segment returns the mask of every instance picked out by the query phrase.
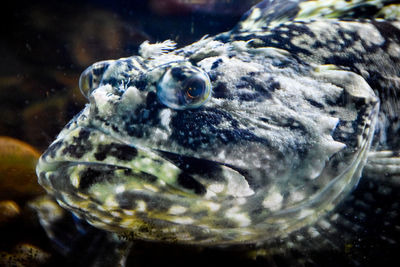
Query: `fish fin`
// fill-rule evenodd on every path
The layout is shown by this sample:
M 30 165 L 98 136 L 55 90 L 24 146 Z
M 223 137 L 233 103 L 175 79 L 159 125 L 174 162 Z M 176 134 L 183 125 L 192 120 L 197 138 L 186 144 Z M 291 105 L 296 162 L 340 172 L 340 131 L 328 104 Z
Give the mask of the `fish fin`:
M 50 240 L 55 250 L 60 255 L 52 261 L 66 260 L 69 266 L 94 266 L 98 267 L 113 266 L 124 266 L 132 243 L 130 240 L 123 240 L 115 234 L 112 234 L 96 228 L 61 208 L 53 198 L 47 195 L 38 198 L 30 203 L 30 207 L 36 211 L 40 222 Z M 61 264 L 64 266 L 65 262 Z
M 176 45 L 177 44 L 173 41 L 171 40 L 167 40 L 161 43 L 159 42 L 150 45 L 149 41 L 145 41 L 141 44 L 139 48 L 139 52 L 140 56 L 146 59 L 154 58 L 167 53 L 170 51 L 175 49 Z
M 400 151 L 372 151 L 368 153 L 368 157 L 366 165 L 364 168 L 363 174 L 368 176 L 379 175 L 383 175 L 391 181 L 400 184 Z
M 368 82 L 372 85 L 377 95 L 380 99 L 380 113 L 376 127 L 376 136 L 374 142 L 375 142 L 374 146 L 381 150 L 394 150 L 400 151 L 400 144 L 399 140 L 400 134 L 400 77 L 397 73 L 400 66 L 400 60 L 396 60 L 390 61 L 389 60 L 383 71 L 378 74 L 371 75 Z M 389 44 L 392 47 L 398 47 L 399 42 L 395 43 L 385 42 L 385 45 Z M 389 29 L 392 31 L 396 31 L 396 27 L 391 27 L 387 24 Z M 396 36 L 400 36 L 400 27 L 398 27 Z M 392 65 L 394 71 L 388 70 Z M 390 40 L 390 37 L 386 39 Z M 382 153 L 379 157 L 383 155 Z
M 333 212 L 322 218 L 312 225 L 303 228 L 260 249 L 255 249 L 252 256 L 257 258 L 257 262 L 272 262 L 276 263 L 267 266 L 387 266 L 392 266 L 391 262 L 397 259 L 400 236 L 400 215 L 398 211 L 400 204 L 400 186 L 374 179 L 363 177 L 358 186 Z
M 280 24 L 290 21 L 303 21 L 317 18 L 338 19 L 364 19 L 373 18 L 396 19 L 400 19 L 400 4 L 395 4 L 395 0 L 316 0 L 265 0 L 256 5 L 245 14 L 237 26 L 233 31 L 242 32 L 266 30 L 266 29 L 275 27 Z

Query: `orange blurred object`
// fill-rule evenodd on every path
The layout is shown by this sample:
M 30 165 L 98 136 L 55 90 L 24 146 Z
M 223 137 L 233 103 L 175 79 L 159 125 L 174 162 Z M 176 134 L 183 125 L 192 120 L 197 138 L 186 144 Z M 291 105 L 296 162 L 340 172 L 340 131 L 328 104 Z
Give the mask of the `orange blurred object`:
M 13 220 L 15 218 L 19 216 L 21 212 L 21 209 L 17 203 L 11 200 L 4 200 L 0 201 L 0 226 L 1 226 L 6 223 Z
M 7 199 L 28 198 L 43 193 L 44 191 L 37 182 L 37 179 L 35 171 L 35 167 L 40 154 L 38 151 L 28 144 L 13 138 L 9 137 L 0 136 L 0 200 Z

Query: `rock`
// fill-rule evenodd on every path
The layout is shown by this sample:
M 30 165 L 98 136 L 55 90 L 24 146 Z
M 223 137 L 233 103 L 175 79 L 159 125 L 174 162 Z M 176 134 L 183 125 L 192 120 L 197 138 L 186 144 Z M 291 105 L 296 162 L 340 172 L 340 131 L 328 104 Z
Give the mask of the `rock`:
M 44 191 L 37 182 L 37 178 L 35 172 L 35 167 L 39 156 L 39 152 L 31 146 L 23 142 L 13 138 L 2 136 L 4 137 L 0 137 L 0 200 L 9 199 L 15 200 L 19 198 L 27 199 L 27 198 L 44 193 Z
M 11 252 L 0 251 L 0 266 L 15 266 L 19 267 L 26 266 L 33 267 L 40 266 L 44 264 L 49 261 L 50 257 L 51 257 L 49 253 L 45 251 L 40 248 L 28 243 L 20 243 L 13 248 Z
M 21 210 L 18 204 L 15 202 L 11 200 L 3 200 L 5 201 L 0 201 L 0 226 L 1 226 L 11 221 L 17 217 L 21 214 Z

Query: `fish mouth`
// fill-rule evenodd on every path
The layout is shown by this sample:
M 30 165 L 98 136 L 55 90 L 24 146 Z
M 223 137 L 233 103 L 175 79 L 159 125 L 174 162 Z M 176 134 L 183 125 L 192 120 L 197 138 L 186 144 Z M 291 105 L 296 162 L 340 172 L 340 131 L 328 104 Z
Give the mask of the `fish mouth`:
M 66 132 L 50 145 L 47 151 L 40 157 L 37 167 L 38 181 L 57 201 L 60 205 L 86 221 L 99 228 L 116 232 L 127 231 L 134 231 L 139 239 L 172 241 L 177 240 L 206 240 L 210 237 L 212 221 L 216 221 L 217 213 L 223 214 L 228 209 L 234 207 L 234 198 L 242 198 L 254 194 L 243 174 L 225 164 L 164 151 L 147 149 L 127 144 L 97 129 L 81 127 L 77 127 Z M 179 226 L 189 227 L 190 231 L 180 232 Z M 226 225 L 224 216 L 219 222 L 220 227 Z M 214 241 L 220 234 L 211 234 Z M 226 203 L 224 209 L 222 203 Z
M 131 174 L 137 177 L 131 188 L 141 189 L 146 186 L 156 192 L 154 187 L 158 187 L 163 194 L 172 189 L 174 194 L 185 196 L 210 198 L 218 195 L 231 195 L 235 197 L 244 197 L 254 193 L 249 187 L 244 172 L 224 163 L 187 156 L 157 149 L 150 149 L 128 144 L 95 128 L 76 127 L 57 139 L 40 158 L 37 169 L 40 184 L 50 191 L 63 191 L 68 183 L 72 186 L 71 191 L 80 190 L 87 192 L 92 186 L 104 183 L 112 183 L 113 178 L 109 171 L 115 170 L 124 171 L 126 175 Z M 103 172 L 109 174 L 99 177 L 93 176 L 83 171 L 72 173 L 68 171 L 70 177 L 69 181 L 63 181 L 61 186 L 54 175 L 48 179 L 44 178 L 44 173 L 60 172 L 60 168 L 67 169 L 79 169 L 78 166 L 83 166 L 87 169 L 93 170 L 93 173 Z M 242 190 L 238 190 L 234 193 L 220 188 L 218 192 L 206 188 L 214 182 L 226 183 L 226 186 L 233 186 L 227 184 L 234 182 L 242 187 Z M 228 173 L 231 181 L 224 180 L 223 172 Z M 131 180 L 122 180 L 118 183 L 129 183 Z M 166 191 L 161 190 L 164 186 Z

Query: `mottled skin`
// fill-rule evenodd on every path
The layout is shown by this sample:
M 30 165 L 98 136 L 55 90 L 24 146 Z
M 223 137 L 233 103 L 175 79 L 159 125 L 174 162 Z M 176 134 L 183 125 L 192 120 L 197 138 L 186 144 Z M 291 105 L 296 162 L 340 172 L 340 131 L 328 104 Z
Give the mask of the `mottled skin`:
M 81 79 L 81 87 L 91 103 L 70 122 L 40 159 L 37 170 L 40 184 L 55 197 L 60 205 L 96 227 L 120 233 L 129 232 L 139 239 L 208 245 L 262 242 L 285 235 L 304 226 L 312 224 L 334 208 L 358 183 L 373 142 L 373 150 L 398 150 L 398 101 L 393 98 L 399 90 L 400 54 L 400 22 L 393 20 L 357 20 L 358 12 L 364 11 L 366 5 L 375 10 L 368 17 L 379 17 L 383 10 L 381 4 L 389 5 L 391 1 L 293 1 L 283 9 L 284 1 L 264 1 L 250 11 L 234 30 L 214 37 L 207 37 L 187 47 L 176 49 L 171 41 L 153 45 L 143 43 L 139 56 L 97 63 L 85 71 Z M 182 85 L 196 75 L 212 86 L 211 97 L 205 96 L 195 105 L 176 103 L 175 94 L 186 94 L 188 89 Z M 382 158 L 376 165 L 385 166 L 389 159 L 394 162 L 389 169 L 392 173 L 400 172 L 397 152 L 388 151 L 377 155 Z M 332 7 L 315 14 L 313 7 L 331 3 Z M 160 99 L 160 94 L 173 96 L 169 99 Z

